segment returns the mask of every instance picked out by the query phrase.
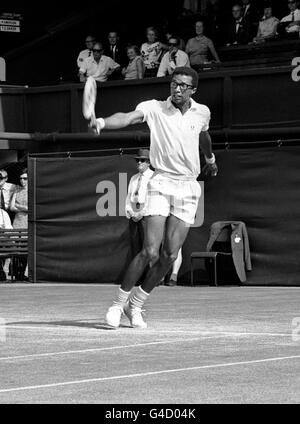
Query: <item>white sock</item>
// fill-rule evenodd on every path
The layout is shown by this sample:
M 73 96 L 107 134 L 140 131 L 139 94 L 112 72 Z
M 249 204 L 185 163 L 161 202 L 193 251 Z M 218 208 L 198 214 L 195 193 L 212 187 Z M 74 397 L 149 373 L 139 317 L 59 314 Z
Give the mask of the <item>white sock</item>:
M 130 301 L 130 305 L 131 307 L 135 307 L 142 308 L 142 307 L 144 303 L 147 299 L 149 295 L 149 294 L 144 291 L 141 287 L 142 286 L 138 286 L 133 294 L 132 296 L 131 294 L 129 301 Z
M 113 302 L 113 306 L 119 306 L 123 308 L 127 301 L 130 293 L 130 291 L 128 292 L 126 292 L 120 288 L 119 288 L 116 296 L 114 301 Z

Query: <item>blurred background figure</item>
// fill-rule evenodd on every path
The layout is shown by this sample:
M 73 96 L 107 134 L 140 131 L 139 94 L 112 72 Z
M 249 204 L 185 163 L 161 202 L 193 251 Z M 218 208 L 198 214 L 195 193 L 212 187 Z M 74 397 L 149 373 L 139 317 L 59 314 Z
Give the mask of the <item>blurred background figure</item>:
M 163 54 L 167 47 L 162 44 L 158 39 L 158 31 L 153 27 L 147 27 L 146 33 L 147 41 L 141 45 L 141 53 L 145 67 L 145 77 L 156 77 L 159 65 Z
M 12 198 L 10 210 L 16 213 L 13 222 L 13 229 L 28 229 L 28 176 L 27 169 L 25 168 L 21 170 L 20 177 L 20 186 L 17 186 Z M 28 273 L 27 258 L 16 258 L 13 269 L 14 269 L 16 279 L 21 281 L 28 279 Z
M 83 60 L 82 64 L 79 71 L 79 77 L 81 82 L 85 82 L 88 76 L 92 76 L 96 81 L 101 82 L 105 82 L 112 73 L 120 68 L 119 64 L 109 57 L 104 55 L 103 52 L 104 51 L 102 43 L 96 42 L 93 48 L 93 55 Z
M 129 45 L 126 50 L 129 61 L 127 67 L 123 68 L 122 71 L 125 80 L 134 79 L 141 79 L 144 77 L 145 67 L 144 63 L 140 54 L 140 50 L 139 50 L 138 46 L 134 45 Z
M 259 23 L 259 25 L 256 37 L 253 40 L 254 43 L 260 43 L 276 38 L 277 34 L 277 28 L 280 20 L 273 16 L 273 12 L 272 7 L 271 5 L 265 5 L 264 10 L 264 14 L 262 19 Z
M 116 31 L 110 31 L 107 38 L 108 42 L 104 49 L 104 54 L 112 59 L 112 60 L 120 65 L 120 68 L 116 70 L 110 75 L 108 79 L 111 80 L 122 79 L 122 74 L 121 69 L 125 66 L 127 62 L 126 47 L 121 43 L 119 33 Z
M 0 208 L 7 212 L 11 220 L 13 219 L 14 215 L 10 210 L 11 202 L 13 194 L 16 188 L 15 184 L 12 184 L 8 182 L 8 175 L 6 170 L 2 169 L 0 169 Z
M 242 15 L 244 20 L 248 22 L 250 29 L 251 33 L 251 37 L 254 37 L 257 33 L 259 20 L 260 16 L 259 11 L 253 4 L 251 0 L 242 0 Z
M 8 279 L 9 271 L 10 259 L 8 258 L 0 258 L 0 281 L 7 281 Z M 8 214 L 5 210 L 0 208 L 0 229 L 13 229 L 10 218 Z
M 235 4 L 232 8 L 232 17 L 227 25 L 225 29 L 224 39 L 224 43 L 228 46 L 233 45 L 242 45 L 247 44 L 252 41 L 253 38 L 250 24 L 247 20 L 243 18 L 243 10 L 241 4 Z
M 175 37 L 171 37 L 169 40 L 169 52 L 165 53 L 162 59 L 158 70 L 157 77 L 162 77 L 167 75 L 171 75 L 174 71 L 176 67 L 186 66 L 190 67 L 190 63 L 188 55 L 183 51 L 178 48 L 179 39 Z
M 288 0 L 287 3 L 290 13 L 282 18 L 279 25 L 278 26 L 278 30 L 280 34 L 283 38 L 291 38 L 289 39 L 299 38 L 300 26 L 300 16 L 299 1 L 297 0 Z
M 184 40 L 181 38 L 176 36 L 176 31 L 175 31 L 171 28 L 170 27 L 166 27 L 164 32 L 166 41 L 166 45 L 168 45 L 171 38 L 177 38 L 178 42 L 178 49 L 185 51 L 186 44 Z
M 142 249 L 144 240 L 144 215 L 146 206 L 147 194 L 147 187 L 149 180 L 152 176 L 153 172 L 150 168 L 150 164 L 149 149 L 139 149 L 138 153 L 135 158 L 138 173 L 132 176 L 129 183 L 125 208 L 126 216 L 129 220 L 130 245 L 131 249 L 131 259 L 135 257 Z
M 95 37 L 91 35 L 88 35 L 85 40 L 86 48 L 79 53 L 77 60 L 77 64 L 78 68 L 80 68 L 82 63 L 84 60 L 85 59 L 93 55 L 92 51 L 96 41 Z
M 193 69 L 198 70 L 202 68 L 203 64 L 210 62 L 209 57 L 210 53 L 215 62 L 220 63 L 220 60 L 213 43 L 211 39 L 210 39 L 204 35 L 204 25 L 202 21 L 197 21 L 195 24 L 195 30 L 196 36 L 192 38 L 187 41 L 186 49 L 186 53 L 188 54 L 190 60 L 190 64 Z

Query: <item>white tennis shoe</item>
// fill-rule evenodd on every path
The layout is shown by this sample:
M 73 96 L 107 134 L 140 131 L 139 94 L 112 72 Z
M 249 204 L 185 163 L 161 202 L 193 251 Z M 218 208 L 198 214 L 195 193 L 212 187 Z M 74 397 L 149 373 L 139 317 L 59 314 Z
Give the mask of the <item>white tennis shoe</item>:
M 106 314 L 105 320 L 107 325 L 114 328 L 118 328 L 120 325 L 121 318 L 123 313 L 123 308 L 120 306 L 111 306 Z
M 143 320 L 142 313 L 143 312 L 144 312 L 141 308 L 137 307 L 133 307 L 128 304 L 130 303 L 127 303 L 124 307 L 124 312 L 130 322 L 132 327 L 137 328 L 147 328 L 147 323 Z

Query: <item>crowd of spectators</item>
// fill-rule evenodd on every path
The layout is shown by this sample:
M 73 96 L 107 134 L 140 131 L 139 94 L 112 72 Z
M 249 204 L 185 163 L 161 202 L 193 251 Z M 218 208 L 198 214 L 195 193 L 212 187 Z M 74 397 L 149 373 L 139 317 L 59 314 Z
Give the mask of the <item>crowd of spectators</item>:
M 161 77 L 172 74 L 176 66 L 190 66 L 198 71 L 210 64 L 221 64 L 218 52 L 219 47 L 232 47 L 242 45 L 253 45 L 279 39 L 291 39 L 300 37 L 300 13 L 299 6 L 300 0 L 286 0 L 286 16 L 274 16 L 273 4 L 268 1 L 261 1 L 259 6 L 251 0 L 245 0 L 237 1 L 224 12 L 224 2 L 222 10 L 220 0 L 207 0 L 201 1 L 183 0 L 183 17 L 188 16 L 191 23 L 188 37 L 183 36 L 179 26 L 173 24 L 173 28 L 165 27 L 161 34 L 154 26 L 146 27 L 145 32 L 145 41 L 139 45 L 135 42 L 122 41 L 117 31 L 110 31 L 107 35 L 106 43 L 99 41 L 92 34 L 86 37 L 86 48 L 79 53 L 77 60 L 79 81 L 84 82 L 88 76 L 93 76 L 97 81 L 101 82 L 113 79 L 140 79 L 150 77 Z M 200 4 L 202 14 L 199 14 Z M 193 37 L 189 36 L 194 33 Z
M 19 180 L 19 184 L 13 184 L 8 182 L 8 175 L 6 169 L 0 169 L 0 229 L 28 229 L 28 178 L 27 167 L 20 170 Z M 27 259 L 19 258 L 14 267 L 15 273 L 14 277 L 19 280 L 28 280 L 28 270 Z M 12 269 L 10 259 L 0 259 L 0 281 L 6 281 Z

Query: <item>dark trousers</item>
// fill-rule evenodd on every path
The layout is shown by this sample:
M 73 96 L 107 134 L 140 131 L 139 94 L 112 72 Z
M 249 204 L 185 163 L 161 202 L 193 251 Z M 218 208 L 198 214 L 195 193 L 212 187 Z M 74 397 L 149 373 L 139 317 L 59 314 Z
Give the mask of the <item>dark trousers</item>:
M 139 222 L 134 222 L 131 218 L 129 221 L 130 243 L 130 244 L 132 259 L 142 250 L 144 239 L 144 227 L 145 223 L 143 218 Z

